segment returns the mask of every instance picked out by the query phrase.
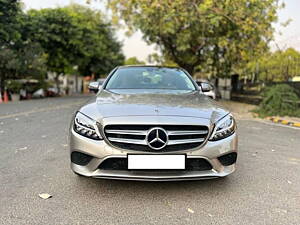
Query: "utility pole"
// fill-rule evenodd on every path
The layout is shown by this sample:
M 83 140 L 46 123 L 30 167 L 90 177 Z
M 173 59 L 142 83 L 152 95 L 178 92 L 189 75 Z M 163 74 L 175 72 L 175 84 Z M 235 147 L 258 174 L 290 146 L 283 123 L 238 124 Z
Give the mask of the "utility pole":
M 78 93 L 78 66 L 77 65 L 73 67 L 73 68 L 75 72 L 75 93 Z

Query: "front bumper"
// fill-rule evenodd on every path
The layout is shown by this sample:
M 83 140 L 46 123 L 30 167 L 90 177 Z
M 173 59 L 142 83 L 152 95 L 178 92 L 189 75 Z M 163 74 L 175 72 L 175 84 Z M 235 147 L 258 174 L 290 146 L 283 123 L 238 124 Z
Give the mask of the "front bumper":
M 104 141 L 97 141 L 89 139 L 78 134 L 71 128 L 70 135 L 70 155 L 73 152 L 78 152 L 86 154 L 93 157 L 88 164 L 83 166 L 71 162 L 71 169 L 78 174 L 89 177 L 110 179 L 131 180 L 160 181 L 196 180 L 201 179 L 210 179 L 220 177 L 224 177 L 234 172 L 236 167 L 235 163 L 228 166 L 223 166 L 218 157 L 233 153 L 237 153 L 237 135 L 235 133 L 229 137 L 219 141 L 212 142 L 208 141 L 204 146 L 192 150 L 184 151 L 179 151 L 164 153 L 158 153 L 117 149 L 108 144 Z M 162 171 L 164 170 L 156 171 L 111 170 L 99 169 L 99 165 L 105 160 L 109 158 L 127 158 L 127 154 L 186 154 L 187 159 L 194 158 L 201 158 L 206 160 L 211 164 L 212 169 L 201 171 Z

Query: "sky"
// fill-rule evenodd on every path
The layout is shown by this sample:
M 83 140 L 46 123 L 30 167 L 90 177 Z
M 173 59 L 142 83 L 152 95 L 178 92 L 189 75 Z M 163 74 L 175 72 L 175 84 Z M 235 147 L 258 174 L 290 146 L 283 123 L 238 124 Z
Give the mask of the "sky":
M 279 11 L 279 23 L 275 24 L 276 31 L 275 36 L 275 41 L 279 46 L 280 48 L 285 49 L 283 48 L 293 47 L 300 51 L 300 1 L 298 0 L 284 0 L 285 6 L 285 8 Z M 290 19 L 291 19 L 291 21 L 287 27 L 283 27 L 279 24 L 285 22 Z
M 279 11 L 279 22 L 273 25 L 276 28 L 275 39 L 276 44 L 274 43 L 271 44 L 272 49 L 275 50 L 279 47 L 280 49 L 284 49 L 289 47 L 293 47 L 300 51 L 300 0 L 282 0 L 286 4 L 285 8 Z M 136 56 L 138 59 L 146 61 L 149 54 L 155 52 L 155 45 L 148 46 L 142 39 L 142 34 L 138 32 L 129 37 L 125 36 L 124 31 L 118 31 L 117 36 L 118 39 L 123 42 L 123 51 L 126 57 L 127 58 Z M 86 5 L 86 0 L 22 0 L 25 4 L 25 8 L 28 9 L 34 8 L 35 9 L 47 8 L 51 7 L 64 6 L 70 4 L 71 2 Z M 92 2 L 89 6 L 97 9 L 105 10 L 102 4 L 96 1 Z M 285 22 L 290 19 L 292 20 L 287 27 L 282 27 L 280 24 Z

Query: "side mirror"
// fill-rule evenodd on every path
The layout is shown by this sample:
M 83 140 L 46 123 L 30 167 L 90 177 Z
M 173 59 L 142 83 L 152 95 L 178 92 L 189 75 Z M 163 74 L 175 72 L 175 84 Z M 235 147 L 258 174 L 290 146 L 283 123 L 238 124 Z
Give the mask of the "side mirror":
M 200 86 L 201 86 L 202 93 L 203 92 L 209 92 L 213 90 L 212 84 L 211 86 L 209 83 L 202 82 Z
M 99 90 L 99 82 L 91 82 L 90 84 L 89 82 L 88 89 L 92 92 L 97 93 Z

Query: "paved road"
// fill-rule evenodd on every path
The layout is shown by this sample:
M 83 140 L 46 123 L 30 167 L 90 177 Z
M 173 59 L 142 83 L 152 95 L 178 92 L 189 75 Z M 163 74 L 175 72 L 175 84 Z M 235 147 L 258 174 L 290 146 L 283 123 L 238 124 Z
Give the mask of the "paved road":
M 101 180 L 76 177 L 69 169 L 69 164 L 67 142 L 67 131 L 72 114 L 79 105 L 88 99 L 85 97 L 38 100 L 8 104 L 0 104 L 0 224 L 40 224 L 103 224 L 107 225 L 114 224 L 250 224 L 269 224 L 300 225 L 300 130 L 278 126 L 271 124 L 248 120 L 238 120 L 240 136 L 238 170 L 230 176 L 224 179 L 183 182 L 165 182 L 161 183 Z M 39 198 L 38 193 L 52 193 L 53 198 L 45 200 Z

